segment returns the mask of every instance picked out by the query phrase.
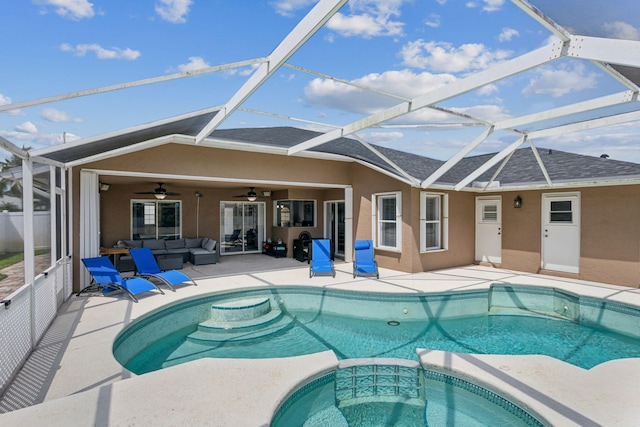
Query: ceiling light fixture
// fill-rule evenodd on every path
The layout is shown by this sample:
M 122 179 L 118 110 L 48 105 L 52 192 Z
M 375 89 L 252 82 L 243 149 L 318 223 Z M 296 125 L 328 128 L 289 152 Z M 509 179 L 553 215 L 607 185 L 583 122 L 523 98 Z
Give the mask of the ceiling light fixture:
M 257 198 L 257 194 L 254 190 L 253 192 L 253 186 L 247 194 L 247 200 L 251 202 L 255 201 Z

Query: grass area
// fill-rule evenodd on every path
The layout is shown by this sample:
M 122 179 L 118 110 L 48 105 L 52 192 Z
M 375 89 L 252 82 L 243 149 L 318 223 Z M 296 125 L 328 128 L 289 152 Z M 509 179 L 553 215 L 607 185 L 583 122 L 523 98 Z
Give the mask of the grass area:
M 17 263 L 23 261 L 24 257 L 24 252 L 14 252 L 12 253 L 0 253 L 0 270 Z M 48 249 L 40 249 L 35 251 L 35 255 L 39 255 L 48 253 L 51 251 Z M 7 275 L 0 273 L 0 281 L 7 277 Z

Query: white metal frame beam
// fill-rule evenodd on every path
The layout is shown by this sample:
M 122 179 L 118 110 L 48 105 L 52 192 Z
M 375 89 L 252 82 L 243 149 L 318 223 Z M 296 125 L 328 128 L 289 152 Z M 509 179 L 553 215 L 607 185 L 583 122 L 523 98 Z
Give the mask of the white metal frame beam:
M 578 58 L 587 60 L 605 62 L 603 63 L 622 65 L 634 67 L 640 67 L 640 42 L 638 41 L 582 36 L 572 36 L 567 54 L 568 57 Z
M 558 59 L 566 54 L 566 45 L 560 40 L 556 39 L 548 45 L 509 61 L 504 62 L 451 84 L 441 87 L 412 99 L 410 102 L 403 102 L 325 134 L 293 146 L 288 151 L 289 155 L 299 152 L 380 123 L 454 97 L 497 81 Z
M 495 155 L 488 161 L 474 171 L 457 184 L 454 188 L 457 191 L 459 191 L 476 179 L 476 178 L 484 173 L 503 159 L 508 156 L 515 151 L 518 147 L 524 143 L 527 138 L 526 134 L 520 138 L 515 142 L 511 144 L 507 147 Z
M 470 152 L 476 147 L 490 136 L 494 131 L 494 127 L 490 127 L 459 151 L 421 183 L 421 188 L 427 188 L 433 184 L 442 176 L 459 162 Z
M 546 129 L 532 132 L 528 134 L 530 138 L 539 138 L 550 137 L 578 131 L 598 128 L 636 121 L 640 120 L 640 111 L 636 111 L 632 112 L 626 113 L 594 119 Z
M 324 25 L 348 0 L 321 0 L 296 26 L 282 41 L 267 58 L 267 62 L 261 64 L 245 83 L 231 98 L 224 107 L 196 136 L 196 143 L 200 142 L 209 135 L 234 111 L 295 53 L 300 47 Z
M 18 102 L 4 105 L 0 105 L 0 112 L 18 109 L 38 105 L 86 96 L 135 87 L 145 85 L 199 75 L 220 71 L 241 67 L 262 63 L 266 61 L 265 57 L 237 62 L 214 66 L 188 71 L 150 78 L 85 90 L 71 92 L 63 94 L 26 101 Z

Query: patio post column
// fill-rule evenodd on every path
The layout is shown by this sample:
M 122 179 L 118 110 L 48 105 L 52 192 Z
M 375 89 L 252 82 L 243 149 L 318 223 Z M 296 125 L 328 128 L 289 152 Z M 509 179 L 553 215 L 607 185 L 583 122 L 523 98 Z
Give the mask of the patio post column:
M 23 189 L 22 193 L 23 203 L 23 230 L 24 279 L 24 283 L 29 285 L 30 293 L 30 330 L 31 348 L 34 349 L 36 345 L 36 312 L 35 275 L 35 259 L 34 224 L 33 169 L 33 162 L 28 159 L 22 159 L 23 181 Z

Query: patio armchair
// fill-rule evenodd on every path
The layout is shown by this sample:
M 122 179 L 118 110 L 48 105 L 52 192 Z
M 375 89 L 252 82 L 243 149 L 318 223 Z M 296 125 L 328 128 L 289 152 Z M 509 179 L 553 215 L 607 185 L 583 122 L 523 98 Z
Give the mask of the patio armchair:
M 130 253 L 136 266 L 137 271 L 136 275 L 146 279 L 154 279 L 159 281 L 168 286 L 171 290 L 175 292 L 175 285 L 186 283 L 196 284 L 192 279 L 183 273 L 176 270 L 172 270 L 162 271 L 159 266 L 151 250 L 143 247 L 144 248 L 138 248 L 130 249 Z
M 82 293 L 87 292 L 100 291 L 105 294 L 117 291 L 124 291 L 134 302 L 138 302 L 136 295 L 156 290 L 163 294 L 165 293 L 151 282 L 141 277 L 136 277 L 125 279 L 121 276 L 111 261 L 106 255 L 101 257 L 83 258 L 82 261 L 92 278 L 90 285 L 84 288 L 75 295 L 78 296 Z

